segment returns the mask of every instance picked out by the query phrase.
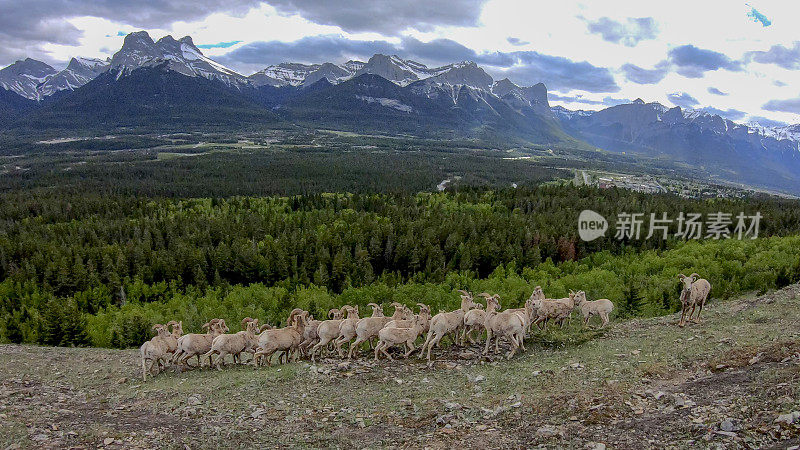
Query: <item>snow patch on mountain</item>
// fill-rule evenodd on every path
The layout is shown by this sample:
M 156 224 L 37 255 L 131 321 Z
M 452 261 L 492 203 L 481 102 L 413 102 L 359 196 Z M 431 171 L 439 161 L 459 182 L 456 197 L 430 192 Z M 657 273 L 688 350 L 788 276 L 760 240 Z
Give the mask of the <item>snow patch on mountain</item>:
M 384 98 L 378 98 L 366 96 L 356 95 L 355 97 L 358 99 L 368 103 L 376 103 L 382 106 L 398 110 L 404 112 L 409 113 L 413 111 L 412 107 L 403 103 L 396 99 Z

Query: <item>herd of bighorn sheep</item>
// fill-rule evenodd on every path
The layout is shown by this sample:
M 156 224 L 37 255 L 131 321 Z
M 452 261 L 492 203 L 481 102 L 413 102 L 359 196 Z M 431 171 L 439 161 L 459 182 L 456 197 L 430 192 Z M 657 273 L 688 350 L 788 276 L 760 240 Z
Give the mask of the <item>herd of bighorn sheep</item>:
M 563 327 L 576 308 L 581 312 L 584 327 L 595 314 L 601 321 L 601 328 L 607 326 L 614 304 L 606 299 L 588 301 L 584 291 L 571 291 L 567 298 L 547 299 L 538 285 L 522 308 L 501 310 L 500 296 L 483 293 L 477 295 L 485 299 L 485 308 L 467 291 L 459 290 L 462 306 L 454 311 L 441 311 L 432 317 L 429 306 L 418 302 L 419 313 L 415 314 L 405 305 L 396 302 L 390 303 L 394 310 L 391 316 L 385 316 L 382 305 L 368 303 L 372 310 L 370 317 L 359 318 L 359 307 L 347 305 L 329 311 L 327 320 L 315 320 L 308 311 L 297 308 L 291 311 L 284 327 L 276 328 L 249 317 L 241 321 L 242 331 L 230 334 L 224 319 L 214 319 L 203 325 L 207 333 L 182 335 L 182 322 L 171 321 L 166 324 L 155 324 L 152 329 L 158 334 L 140 347 L 143 379 L 171 362 L 180 370 L 188 369 L 190 357 L 197 357 L 196 367 L 202 367 L 202 358 L 207 358 L 209 367 L 221 368 L 230 354 L 234 363 L 241 362 L 242 353 L 250 353 L 253 366 L 271 365 L 273 354 L 280 352 L 278 362 L 288 362 L 305 356 L 313 361 L 324 352 L 336 352 L 342 359 L 345 355 L 343 347 L 348 342 L 347 359 L 358 357 L 363 343 L 372 347 L 376 361 L 383 355 L 390 360 L 394 359 L 388 349 L 402 346 L 404 358 L 419 350 L 419 358 L 425 357 L 430 365 L 432 361 L 432 350 L 447 335 L 454 345 L 477 344 L 477 340 L 485 331 L 486 339 L 482 354 L 487 356 L 493 339 L 495 353 L 499 353 L 501 338 L 509 343 L 508 360 L 524 347 L 524 339 L 534 324 L 544 331 L 550 321 Z M 685 327 L 687 311 L 689 320 L 699 323 L 703 306 L 710 291 L 710 283 L 693 272 L 689 277 L 678 275 L 683 285 L 680 297 L 682 309 L 679 325 Z M 417 350 L 414 343 L 424 335 L 424 344 Z M 691 317 L 699 306 L 696 318 Z

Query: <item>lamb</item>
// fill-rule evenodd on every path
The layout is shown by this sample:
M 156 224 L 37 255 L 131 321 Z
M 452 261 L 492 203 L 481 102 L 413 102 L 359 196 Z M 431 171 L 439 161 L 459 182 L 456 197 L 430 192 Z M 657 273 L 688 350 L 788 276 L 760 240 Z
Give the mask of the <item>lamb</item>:
M 461 338 L 462 343 L 468 340 L 472 345 L 477 343 L 473 338 L 473 333 L 478 332 L 479 336 L 483 329 L 483 325 L 485 317 L 485 312 L 482 304 L 476 304 L 476 308 L 466 312 L 464 316 L 464 327 Z
M 334 342 L 334 346 L 340 358 L 344 358 L 344 354 L 341 347 L 345 342 L 349 342 L 355 338 L 357 322 L 360 320 L 358 306 L 348 309 L 347 318 L 339 323 L 339 335 Z
M 374 316 L 360 319 L 357 323 L 356 328 L 356 340 L 352 343 L 348 352 L 348 359 L 352 358 L 354 352 L 357 352 L 360 345 L 364 342 L 368 341 L 373 338 L 378 337 L 379 331 L 389 322 L 393 320 L 397 321 L 405 319 L 410 317 L 409 311 L 406 307 L 394 301 L 391 305 L 395 307 L 394 314 L 390 317 L 383 316 L 381 311 L 381 316 Z
M 412 311 L 405 306 L 403 306 L 404 311 L 405 315 L 410 318 L 399 320 L 392 320 L 385 324 L 383 328 L 393 327 L 402 328 L 410 328 L 414 326 L 414 321 L 416 318 Z M 428 320 L 425 325 L 429 325 L 430 313 L 430 307 L 427 305 L 421 303 L 417 303 L 417 306 L 419 306 L 421 315 L 426 315 Z M 425 332 L 428 330 L 424 330 Z
M 571 319 L 571 314 L 575 307 L 575 302 L 574 291 L 570 290 L 570 293 L 568 297 L 554 300 L 553 301 L 561 304 L 564 308 L 559 308 L 558 316 L 554 318 L 560 325 L 562 329 L 565 323 Z
M 600 299 L 592 301 L 587 301 L 586 296 L 584 291 L 578 291 L 574 294 L 575 303 L 582 313 L 583 319 L 583 326 L 586 327 L 592 315 L 596 315 L 600 317 L 602 321 L 601 329 L 603 328 L 609 323 L 609 315 L 614 307 L 613 303 L 607 299 Z
M 212 343 L 211 350 L 205 354 L 211 362 L 211 357 L 214 353 L 218 355 L 215 366 L 219 370 L 221 370 L 221 365 L 224 364 L 224 359 L 226 355 L 231 354 L 231 355 L 238 354 L 253 346 L 257 341 L 256 332 L 258 329 L 258 319 L 252 319 L 246 323 L 246 330 L 233 334 L 223 334 L 215 337 Z
M 533 322 L 542 329 L 546 329 L 547 323 L 550 319 L 558 320 L 565 317 L 571 313 L 572 309 L 564 302 L 548 299 L 546 299 L 540 286 L 537 286 L 531 296 L 536 314 L 536 318 Z
M 520 311 L 508 310 L 498 313 L 497 310 L 500 306 L 499 302 L 499 298 L 496 294 L 495 296 L 487 297 L 487 303 L 484 327 L 487 333 L 487 338 L 483 354 L 487 356 L 493 334 L 495 337 L 495 353 L 499 352 L 499 339 L 504 336 L 508 338 L 512 347 L 507 355 L 507 359 L 511 359 L 519 348 L 523 347 L 523 340 L 527 323 Z M 526 302 L 525 314 L 529 317 L 532 315 L 533 301 L 530 300 Z
M 201 356 L 209 351 L 214 338 L 230 330 L 225 323 L 224 319 L 213 319 L 202 326 L 208 331 L 204 334 L 188 334 L 178 338 L 176 351 L 173 355 L 173 362 L 177 363 L 181 368 L 186 368 L 188 359 L 193 356 L 197 356 L 197 367 L 201 367 Z M 209 365 L 212 363 L 209 358 Z
M 339 337 L 339 327 L 342 321 L 340 318 L 323 321 L 323 322 L 319 324 L 317 332 L 318 333 L 319 341 L 316 345 L 314 345 L 311 351 L 311 358 L 312 362 L 315 362 L 317 352 L 322 353 L 322 347 L 326 346 L 335 339 Z M 346 305 L 341 308 L 340 313 L 345 312 L 349 315 L 353 313 L 355 309 L 348 305 Z
M 437 344 L 446 334 L 454 332 L 457 334 L 459 330 L 463 325 L 464 315 L 471 309 L 477 307 L 471 294 L 463 290 L 459 290 L 461 297 L 461 308 L 451 312 L 443 312 L 439 313 L 431 319 L 429 331 L 427 335 L 426 340 L 420 350 L 420 357 L 421 359 L 427 347 L 427 358 L 429 365 L 431 362 L 431 355 L 432 347 Z
M 414 342 L 423 331 L 430 317 L 429 313 L 422 312 L 412 320 L 413 327 L 385 327 L 380 330 L 378 334 L 379 340 L 375 348 L 375 360 L 379 360 L 379 353 L 383 353 L 389 360 L 394 360 L 387 350 L 392 346 L 404 344 L 407 350 L 403 357 L 407 358 L 415 349 Z
M 170 336 L 167 326 L 162 324 L 155 324 L 152 329 L 157 332 L 157 336 L 144 343 L 140 348 L 141 361 L 143 381 L 147 381 L 147 372 L 152 373 L 153 367 L 157 362 L 161 367 L 161 361 L 166 359 L 169 352 L 169 345 L 167 341 Z
M 684 328 L 686 321 L 686 313 L 689 312 L 688 316 L 689 322 L 700 323 L 700 315 L 711 289 L 710 283 L 705 279 L 698 279 L 699 275 L 697 273 L 693 273 L 688 277 L 682 274 L 678 276 L 683 283 L 683 288 L 680 295 L 682 307 L 682 312 L 679 326 Z M 692 319 L 695 309 L 699 304 L 699 310 L 695 319 Z M 688 311 L 691 306 L 691 312 Z
M 182 336 L 183 332 L 182 325 L 182 321 L 178 322 L 173 320 L 166 324 L 167 328 L 171 326 L 171 332 L 166 341 L 169 347 L 169 352 L 174 354 L 177 348 L 177 343 L 178 339 Z
M 271 367 L 271 357 L 277 351 L 282 350 L 286 356 L 286 361 L 290 361 L 290 355 L 293 350 L 297 352 L 299 346 L 303 340 L 305 326 L 309 316 L 308 312 L 298 309 L 294 309 L 287 320 L 291 325 L 284 328 L 267 330 L 260 334 L 258 338 L 258 349 L 255 353 L 253 360 L 255 367 L 258 367 L 262 358 L 266 358 L 267 365 Z

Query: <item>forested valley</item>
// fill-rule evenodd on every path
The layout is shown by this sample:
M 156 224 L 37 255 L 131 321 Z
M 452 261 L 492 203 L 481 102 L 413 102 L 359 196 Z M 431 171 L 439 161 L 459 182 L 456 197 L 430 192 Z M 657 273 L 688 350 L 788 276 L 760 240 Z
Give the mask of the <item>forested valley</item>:
M 399 301 L 410 304 L 423 300 L 435 310 L 455 307 L 458 289 L 499 292 L 506 307 L 521 305 L 537 284 L 551 297 L 563 296 L 571 289 L 585 289 L 590 298 L 608 298 L 620 305 L 618 315 L 659 315 L 679 308 L 677 273 L 697 271 L 715 279 L 713 296 L 726 298 L 751 289 L 761 291 L 800 280 L 799 212 L 796 201 L 766 197 L 735 200 L 687 199 L 671 195 L 652 195 L 623 190 L 548 184 L 514 189 L 464 186 L 439 193 L 333 194 L 323 192 L 284 197 L 226 197 L 172 198 L 110 193 L 80 194 L 67 191 L 36 189 L 1 194 L 0 221 L 0 313 L 4 317 L 0 340 L 58 345 L 135 346 L 147 338 L 151 322 L 182 317 L 188 330 L 195 330 L 209 317 L 225 317 L 233 324 L 246 315 L 262 317 L 276 325 L 296 305 L 320 317 L 333 305 Z M 675 217 L 681 211 L 706 214 L 718 212 L 762 214 L 759 239 L 685 242 L 677 238 L 616 240 L 613 231 L 617 214 L 632 211 Z M 608 217 L 612 231 L 590 243 L 577 237 L 577 214 L 587 208 Z

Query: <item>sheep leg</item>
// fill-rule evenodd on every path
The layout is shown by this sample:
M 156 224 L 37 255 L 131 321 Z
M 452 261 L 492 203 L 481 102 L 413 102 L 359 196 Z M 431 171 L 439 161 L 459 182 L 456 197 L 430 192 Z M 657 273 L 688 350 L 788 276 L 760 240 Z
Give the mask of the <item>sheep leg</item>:
M 703 303 L 700 303 L 698 312 L 697 316 L 694 321 L 694 322 L 698 324 L 701 323 L 700 316 L 704 305 L 704 301 Z
M 497 354 L 499 353 L 499 345 L 500 341 L 499 336 L 495 338 L 495 348 L 494 353 Z
M 511 349 L 507 355 L 507 360 L 510 360 L 515 354 L 518 348 L 518 346 L 515 338 L 513 337 L 510 339 L 511 343 Z
M 415 351 L 415 347 L 413 341 L 407 341 L 406 344 L 407 348 L 408 346 L 408 350 L 405 354 L 404 357 L 407 358 Z
M 147 382 L 147 373 L 146 362 L 146 358 L 143 356 L 141 360 L 142 367 L 142 371 L 143 381 Z
M 363 343 L 363 339 L 362 341 L 358 336 L 354 342 L 350 344 L 350 347 L 348 353 L 348 359 L 352 358 L 354 351 L 356 355 L 357 358 L 358 356 L 359 350 L 359 346 Z
M 430 364 L 431 358 L 431 354 L 433 346 L 441 339 L 441 336 L 435 335 L 431 338 L 430 334 L 428 338 L 429 340 L 430 338 L 430 342 L 427 347 L 427 359 Z
M 343 351 L 341 347 L 342 345 L 345 341 L 344 339 L 338 339 L 334 342 L 334 346 L 340 358 L 341 358 L 345 357 Z
M 682 312 L 681 317 L 679 323 L 679 327 L 684 327 L 685 325 L 685 315 L 688 308 L 686 303 L 682 304 Z
M 487 327 L 486 332 L 487 330 L 487 337 L 485 346 L 483 354 L 488 355 L 489 348 L 492 337 L 492 333 L 490 328 Z
M 433 334 L 432 332 L 429 332 L 426 337 L 425 341 L 420 349 L 419 359 L 422 359 L 425 352 L 426 347 L 428 347 L 430 341 L 431 341 Z
M 692 317 L 694 315 L 697 305 L 695 304 L 693 304 L 691 308 L 691 312 L 688 315 L 688 320 L 689 322 L 693 322 Z M 688 308 L 687 309 L 688 311 Z

